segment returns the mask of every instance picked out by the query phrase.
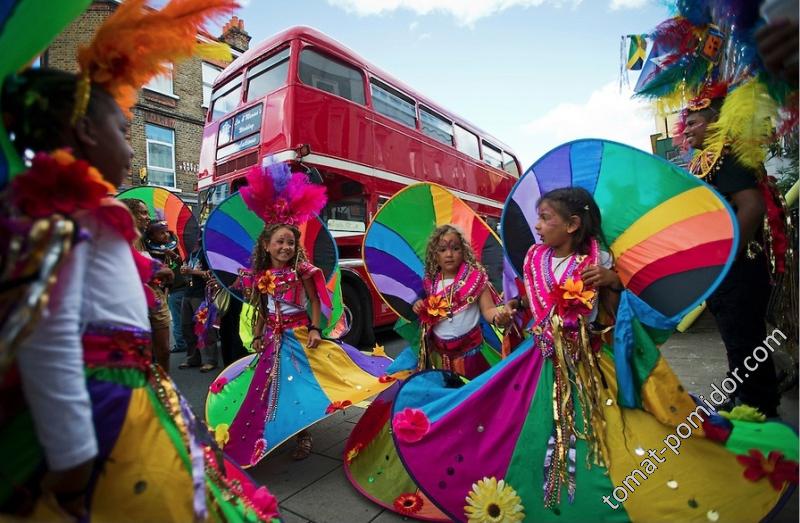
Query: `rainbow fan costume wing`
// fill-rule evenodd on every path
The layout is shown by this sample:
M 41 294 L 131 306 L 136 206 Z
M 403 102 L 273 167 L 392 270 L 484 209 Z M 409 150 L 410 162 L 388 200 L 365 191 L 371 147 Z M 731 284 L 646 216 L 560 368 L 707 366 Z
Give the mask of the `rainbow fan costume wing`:
M 238 299 L 242 300 L 242 294 L 234 285 L 241 272 L 249 269 L 251 256 L 257 239 L 264 227 L 264 221 L 248 208 L 239 194 L 234 194 L 218 205 L 210 214 L 205 225 L 203 246 L 207 261 L 216 278 Z M 304 248 L 311 263 L 320 268 L 325 276 L 328 289 L 332 297 L 332 306 L 329 310 L 323 303 L 323 331 L 329 326 L 338 326 L 343 313 L 340 273 L 338 267 L 338 252 L 333 238 L 319 217 L 306 222 L 299 227 Z
M 5 0 L 0 3 L 0 49 L 3 49 L 3 57 L 0 61 L 0 85 L 7 76 L 21 70 L 35 58 L 66 25 L 84 11 L 91 2 L 87 0 L 78 0 L 67 2 L 52 2 L 48 0 Z M 6 186 L 9 180 L 23 169 L 23 164 L 8 140 L 8 135 L 0 118 L 0 189 Z
M 557 369 L 551 346 L 535 335 L 523 342 L 507 359 L 465 385 L 438 371 L 425 371 L 408 378 L 397 394 L 391 413 L 396 450 L 415 483 L 442 511 L 455 521 L 690 521 L 721 510 L 733 519 L 759 521 L 783 495 L 766 482 L 753 483 L 743 476 L 744 467 L 736 460 L 744 447 L 766 453 L 777 449 L 789 460 L 797 460 L 797 438 L 787 426 L 774 423 L 722 422 L 717 415 L 702 410 L 692 437 L 683 440 L 679 453 L 657 454 L 665 446 L 664 439 L 699 409 L 679 382 L 648 335 L 648 328 L 666 331 L 711 290 L 724 275 L 736 244 L 736 225 L 729 207 L 717 194 L 674 165 L 627 146 L 602 140 L 582 140 L 559 146 L 539 160 L 521 178 L 506 203 L 502 229 L 507 255 L 519 274 L 523 255 L 536 240 L 533 228 L 537 198 L 548 190 L 578 184 L 594 195 L 603 214 L 603 228 L 617 260 L 617 268 L 628 289 L 622 294 L 614 347 L 583 348 L 596 365 L 588 377 L 598 389 L 596 404 L 583 404 L 585 381 L 569 381 L 565 387 L 573 396 L 556 400 Z M 556 415 L 567 401 L 573 402 L 574 425 L 591 435 L 559 445 Z M 633 493 L 622 486 L 634 469 L 643 475 L 645 468 L 656 476 L 636 482 Z M 550 490 L 551 466 L 557 458 L 564 466 L 561 486 Z M 624 505 L 611 497 L 620 487 L 624 495 Z M 597 441 L 606 450 L 598 462 Z M 598 411 L 603 424 L 594 425 Z M 495 408 L 502 397 L 502 409 Z
M 169 229 L 177 235 L 179 251 L 183 259 L 187 258 L 199 237 L 200 230 L 199 225 L 190 208 L 175 194 L 163 188 L 148 186 L 130 188 L 116 196 L 120 199 L 140 199 L 147 205 L 151 218 L 166 221 Z
M 384 300 L 398 315 L 411 322 L 417 319 L 411 307 L 423 292 L 422 282 L 424 274 L 425 251 L 429 237 L 436 227 L 446 224 L 453 224 L 461 229 L 472 246 L 478 261 L 484 265 L 495 288 L 500 290 L 502 281 L 502 248 L 498 237 L 486 223 L 466 204 L 441 186 L 430 182 L 411 185 L 400 191 L 384 204 L 369 227 L 364 239 L 364 258 L 369 276 Z

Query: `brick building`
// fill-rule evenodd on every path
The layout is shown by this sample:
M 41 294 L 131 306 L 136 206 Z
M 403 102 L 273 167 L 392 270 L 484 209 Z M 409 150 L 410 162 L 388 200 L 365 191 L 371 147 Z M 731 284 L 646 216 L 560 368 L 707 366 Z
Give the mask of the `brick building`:
M 131 178 L 123 187 L 145 184 L 159 185 L 177 191 L 188 204 L 196 202 L 197 163 L 199 158 L 203 127 L 213 82 L 217 75 L 227 64 L 192 58 L 173 68 L 172 74 L 156 78 L 140 91 L 137 103 L 134 108 L 129 138 L 135 154 L 132 164 Z M 95 0 L 88 9 L 59 35 L 41 57 L 41 66 L 73 72 L 77 72 L 76 55 L 78 46 L 89 41 L 98 27 L 117 7 L 119 0 Z M 234 58 L 249 48 L 250 36 L 245 32 L 243 21 L 234 16 L 222 29 L 222 35 L 216 38 L 207 34 L 197 35 L 200 41 L 223 41 L 230 44 Z

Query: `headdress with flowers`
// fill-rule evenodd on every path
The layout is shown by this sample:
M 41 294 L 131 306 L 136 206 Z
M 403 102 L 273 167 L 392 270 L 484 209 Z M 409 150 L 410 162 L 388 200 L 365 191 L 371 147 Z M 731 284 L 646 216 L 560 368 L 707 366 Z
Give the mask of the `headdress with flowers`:
M 169 72 L 169 64 L 193 56 L 230 60 L 230 51 L 227 45 L 220 43 L 198 43 L 197 34 L 209 20 L 231 13 L 239 5 L 233 0 L 172 0 L 161 9 L 155 10 L 147 5 L 147 0 L 125 0 L 97 31 L 92 41 L 78 50 L 79 74 L 80 78 L 76 92 L 73 122 L 83 116 L 87 108 L 92 84 L 99 86 L 109 93 L 127 116 L 131 116 L 130 109 L 135 103 L 138 90 L 154 77 Z
M 304 172 L 293 172 L 288 164 L 275 162 L 269 159 L 264 165 L 254 167 L 246 174 L 247 185 L 241 188 L 240 193 L 246 205 L 267 224 L 283 224 L 299 226 L 315 216 L 322 210 L 327 201 L 325 186 L 311 183 Z

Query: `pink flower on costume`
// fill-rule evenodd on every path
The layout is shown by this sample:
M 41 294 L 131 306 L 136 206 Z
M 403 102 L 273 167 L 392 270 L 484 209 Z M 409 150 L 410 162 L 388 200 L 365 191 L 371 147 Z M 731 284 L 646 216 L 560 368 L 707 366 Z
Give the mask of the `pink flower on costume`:
M 227 378 L 223 376 L 214 381 L 210 386 L 209 389 L 212 394 L 217 394 L 222 391 L 222 390 L 228 382 Z
M 251 500 L 254 506 L 259 512 L 260 515 L 265 519 L 273 516 L 277 516 L 278 512 L 278 503 L 276 498 L 268 491 L 266 487 L 260 486 L 253 494 Z
M 430 424 L 429 420 L 423 411 L 417 409 L 407 408 L 395 415 L 392 424 L 393 430 L 399 440 L 408 443 L 413 443 L 421 440 L 428 432 L 430 428 Z

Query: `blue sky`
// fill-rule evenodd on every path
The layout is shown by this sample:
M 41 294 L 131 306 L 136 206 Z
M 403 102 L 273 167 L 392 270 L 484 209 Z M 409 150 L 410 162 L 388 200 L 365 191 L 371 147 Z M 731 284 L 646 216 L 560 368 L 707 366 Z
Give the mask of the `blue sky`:
M 510 145 L 525 168 L 550 149 L 568 140 L 585 137 L 611 138 L 649 151 L 649 135 L 655 132 L 655 122 L 646 105 L 629 100 L 629 93 L 619 91 L 619 41 L 622 34 L 646 33 L 670 15 L 661 0 L 295 0 L 291 1 L 242 0 L 243 7 L 239 14 L 255 44 L 292 25 L 310 25 L 340 41 L 377 66 Z

